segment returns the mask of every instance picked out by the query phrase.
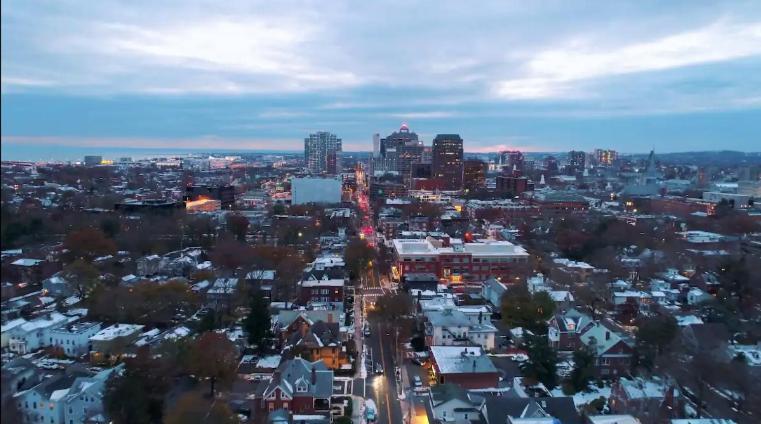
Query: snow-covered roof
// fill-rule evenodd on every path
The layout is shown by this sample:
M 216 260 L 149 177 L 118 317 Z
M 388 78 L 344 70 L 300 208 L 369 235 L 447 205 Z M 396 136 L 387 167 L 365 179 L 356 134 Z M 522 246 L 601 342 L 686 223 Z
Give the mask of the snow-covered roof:
M 90 338 L 91 341 L 107 341 L 115 339 L 119 337 L 130 335 L 136 332 L 141 331 L 144 327 L 143 325 L 129 324 L 115 324 L 102 330 L 97 333 Z
M 489 357 L 484 354 L 483 350 L 479 347 L 449 346 L 431 346 L 430 349 L 432 357 L 441 374 L 480 373 L 495 373 L 498 371 Z

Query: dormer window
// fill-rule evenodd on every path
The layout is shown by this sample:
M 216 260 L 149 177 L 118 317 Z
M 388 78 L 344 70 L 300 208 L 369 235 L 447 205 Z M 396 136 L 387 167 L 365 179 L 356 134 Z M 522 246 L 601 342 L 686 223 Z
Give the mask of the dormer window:
M 298 384 L 296 390 L 299 393 L 303 393 L 307 392 L 308 388 L 307 384 L 305 382 L 301 382 L 303 383 Z

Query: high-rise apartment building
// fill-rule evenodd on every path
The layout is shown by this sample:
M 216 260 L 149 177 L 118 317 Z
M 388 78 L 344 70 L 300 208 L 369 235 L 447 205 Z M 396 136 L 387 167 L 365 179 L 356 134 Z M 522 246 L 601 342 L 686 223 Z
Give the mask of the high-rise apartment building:
M 570 151 L 568 155 L 568 167 L 570 172 L 581 172 L 584 170 L 586 161 L 586 153 L 583 151 Z
M 457 134 L 438 134 L 433 141 L 432 150 L 432 171 L 434 178 L 440 181 L 441 187 L 446 190 L 461 190 L 463 181 L 463 139 Z
M 373 134 L 373 158 L 379 158 L 380 156 L 380 136 L 378 133 L 374 133 L 376 134 Z
M 613 162 L 617 160 L 617 151 L 608 149 L 595 149 L 595 157 L 597 164 L 605 166 L 609 166 L 613 164 Z
M 336 175 L 340 170 L 341 166 L 342 140 L 332 133 L 323 131 L 320 131 L 309 135 L 304 141 L 305 163 L 306 167 L 310 172 L 318 174 L 325 174 Z

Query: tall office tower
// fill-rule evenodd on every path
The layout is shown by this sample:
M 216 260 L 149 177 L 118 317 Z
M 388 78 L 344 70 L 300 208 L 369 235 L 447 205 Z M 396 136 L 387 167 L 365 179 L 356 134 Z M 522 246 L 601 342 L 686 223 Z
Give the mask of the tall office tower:
M 380 136 L 378 133 L 374 133 L 376 134 L 373 134 L 373 158 L 379 158 L 380 156 Z
M 433 139 L 432 154 L 432 171 L 434 178 L 440 181 L 441 187 L 446 190 L 459 190 L 462 188 L 463 176 L 463 139 L 457 134 L 439 134 Z
M 402 178 L 403 182 L 409 187 L 411 182 L 411 174 L 412 164 L 421 162 L 423 154 L 423 145 L 416 133 L 411 132 L 407 124 L 403 123 L 399 130 L 380 140 L 380 153 L 386 164 L 389 170 L 397 171 Z
M 595 149 L 595 157 L 596 161 L 599 165 L 608 166 L 612 165 L 615 160 L 617 160 L 617 151 L 613 150 L 605 149 Z
M 569 157 L 569 162 L 568 167 L 570 172 L 582 172 L 585 167 L 586 153 L 582 151 L 570 151 L 568 155 Z
M 483 160 L 471 159 L 463 161 L 463 188 L 473 191 L 478 189 L 485 188 L 486 184 L 485 176 L 486 177 L 487 164 Z
M 323 131 L 311 134 L 304 141 L 304 145 L 305 161 L 306 167 L 310 172 L 318 174 L 329 174 L 333 175 L 339 173 L 341 166 L 342 140 L 332 133 Z
M 430 164 L 432 163 L 432 147 L 430 146 L 424 146 L 422 156 L 421 162 L 423 163 Z

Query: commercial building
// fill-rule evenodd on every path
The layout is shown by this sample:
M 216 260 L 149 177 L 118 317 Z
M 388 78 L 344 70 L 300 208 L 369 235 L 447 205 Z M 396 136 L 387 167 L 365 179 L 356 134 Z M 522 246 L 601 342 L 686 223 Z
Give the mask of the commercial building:
M 304 141 L 305 166 L 311 172 L 317 174 L 325 174 L 334 175 L 338 173 L 341 167 L 342 147 L 342 140 L 332 133 L 323 131 L 319 131 L 308 136 Z
M 378 133 L 374 133 L 376 134 L 373 134 L 373 158 L 379 158 L 380 156 L 380 136 Z
M 342 183 L 340 179 L 336 178 L 317 178 L 311 177 L 299 178 L 295 177 L 291 179 L 292 205 L 312 203 L 335 204 L 341 202 L 341 195 Z
M 465 280 L 472 281 L 483 281 L 490 277 L 506 278 L 510 276 L 512 270 L 527 263 L 529 255 L 525 249 L 510 242 L 490 240 L 464 244 L 462 240 L 445 238 L 440 240 L 429 237 L 425 239 L 393 239 L 393 247 L 396 261 L 394 269 L 395 277 L 400 278 L 408 273 L 431 273 L 442 279 L 446 279 L 450 281 Z
M 478 160 L 465 160 L 463 166 L 463 188 L 471 191 L 485 188 L 486 184 L 486 175 L 487 165 L 484 161 Z
M 186 187 L 186 192 L 184 198 L 185 201 L 193 201 L 207 199 L 214 199 L 220 201 L 222 209 L 230 209 L 234 205 L 236 197 L 235 191 L 235 187 L 231 185 L 219 185 L 215 186 L 203 185 L 190 185 Z
M 581 172 L 584 170 L 586 162 L 586 153 L 582 151 L 570 151 L 568 154 L 568 169 L 570 173 Z
M 495 178 L 497 192 L 504 195 L 517 196 L 527 191 L 532 191 L 534 188 L 534 183 L 527 179 L 529 178 L 510 175 L 500 175 Z
M 193 201 L 186 201 L 185 206 L 187 212 L 213 212 L 221 210 L 221 201 L 214 199 L 201 199 Z
M 463 388 L 469 389 L 497 388 L 499 381 L 500 373 L 491 360 L 480 347 L 440 346 L 431 346 L 431 370 L 437 384 L 456 384 Z
M 102 160 L 102 156 L 96 155 L 89 155 L 84 157 L 84 165 L 87 166 L 96 166 L 101 164 Z
M 379 171 L 389 171 L 396 172 L 401 176 L 403 184 L 407 187 L 411 186 L 413 164 L 421 163 L 423 158 L 424 147 L 417 134 L 409 129 L 406 123 L 403 123 L 399 130 L 380 140 L 380 158 L 374 161 L 374 170 Z
M 443 189 L 448 190 L 458 190 L 462 189 L 463 183 L 463 140 L 458 134 L 439 134 L 433 139 L 432 154 L 432 170 L 434 177 L 440 181 Z

